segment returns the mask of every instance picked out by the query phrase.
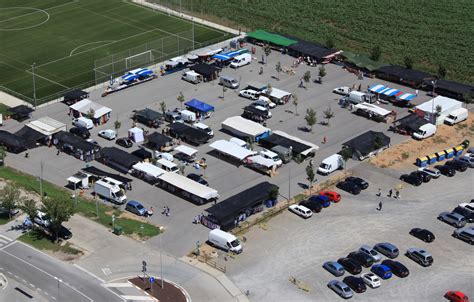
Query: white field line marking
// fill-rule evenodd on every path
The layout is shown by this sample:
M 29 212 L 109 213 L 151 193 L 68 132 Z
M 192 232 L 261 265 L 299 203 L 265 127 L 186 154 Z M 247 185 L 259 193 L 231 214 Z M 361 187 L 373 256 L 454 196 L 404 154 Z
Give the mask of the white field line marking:
M 40 75 L 36 73 L 35 72 L 34 76 L 37 77 L 41 78 L 58 85 L 63 87 L 66 88 L 70 88 L 66 86 L 54 81 Z M 33 73 L 29 70 L 24 70 L 27 72 L 33 75 Z
M 98 41 L 86 43 L 79 46 L 75 48 L 71 51 L 69 56 L 72 56 L 74 52 L 78 49 L 79 49 L 84 46 L 92 44 L 102 43 L 107 42 L 113 42 L 116 40 L 104 40 L 102 41 Z
M 34 10 L 37 12 L 41 12 L 45 14 L 46 14 L 47 18 L 41 22 L 40 23 L 29 26 L 17 28 L 0 28 L 0 31 L 19 31 L 34 28 L 40 26 L 45 23 L 49 21 L 50 17 L 50 14 L 47 12 L 43 10 L 34 8 L 28 8 Z M 0 21 L 0 22 L 4 22 L 2 21 Z M 20 17 L 22 16 L 17 16 Z
M 0 10 L 3 9 L 32 9 L 36 11 L 22 15 L 3 20 L 0 20 L 0 23 L 7 21 L 12 20 L 30 15 L 34 14 L 38 12 L 43 12 L 56 8 L 79 2 L 79 0 L 75 1 L 71 1 L 66 3 L 43 9 L 31 7 L 10 7 L 0 8 Z

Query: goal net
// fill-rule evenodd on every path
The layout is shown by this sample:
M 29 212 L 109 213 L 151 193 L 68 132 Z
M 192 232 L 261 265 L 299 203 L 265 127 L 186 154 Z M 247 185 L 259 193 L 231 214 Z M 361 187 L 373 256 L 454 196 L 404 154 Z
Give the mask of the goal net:
M 125 66 L 127 70 L 131 70 L 131 69 L 139 67 L 143 67 L 152 64 L 154 61 L 154 56 L 152 50 L 151 50 L 130 56 L 126 58 L 125 59 Z

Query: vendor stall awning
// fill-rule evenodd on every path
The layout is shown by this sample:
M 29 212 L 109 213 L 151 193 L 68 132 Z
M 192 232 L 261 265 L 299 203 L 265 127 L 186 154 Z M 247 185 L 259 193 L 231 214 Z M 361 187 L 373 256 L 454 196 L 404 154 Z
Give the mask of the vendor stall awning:
M 290 39 L 280 35 L 267 32 L 263 30 L 256 30 L 256 31 L 248 33 L 247 34 L 248 37 L 258 40 L 272 43 L 276 45 L 283 46 L 288 46 L 297 43 L 298 41 Z
M 185 103 L 185 106 L 190 107 L 201 112 L 207 112 L 214 111 L 214 107 L 206 103 L 200 101 L 196 99 L 192 99 L 192 100 Z
M 122 75 L 122 79 L 126 81 L 132 81 L 139 78 L 138 77 L 138 76 L 134 74 L 127 74 L 123 76 Z
M 184 145 L 180 145 L 173 149 L 176 151 L 185 154 L 189 156 L 193 156 L 194 155 L 199 151 Z
M 400 90 L 394 89 L 390 89 L 383 92 L 383 94 L 387 96 L 393 96 L 400 92 Z
M 416 95 L 407 93 L 405 93 L 397 97 L 398 98 L 396 99 L 409 101 L 416 97 Z
M 383 90 L 387 88 L 383 85 L 379 84 L 375 85 L 374 85 L 370 87 L 369 86 L 369 91 L 370 91 L 374 93 L 379 93 Z

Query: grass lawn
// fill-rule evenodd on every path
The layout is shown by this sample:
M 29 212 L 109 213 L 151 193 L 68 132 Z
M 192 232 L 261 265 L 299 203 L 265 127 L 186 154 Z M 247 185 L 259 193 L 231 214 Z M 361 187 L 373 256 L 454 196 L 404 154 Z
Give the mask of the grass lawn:
M 95 201 L 90 199 L 79 197 L 76 209 L 76 213 L 83 215 L 107 227 L 112 227 L 112 217 L 113 213 L 117 217 L 121 216 L 122 211 L 106 205 L 99 201 L 98 205 L 99 215 L 97 218 L 96 209 L 96 205 Z M 130 235 L 135 234 L 144 239 L 158 235 L 161 231 L 157 226 L 144 222 L 132 219 L 124 218 L 117 218 L 114 225 L 122 227 L 124 234 Z M 30 191 L 35 192 L 39 194 L 39 183 L 34 176 L 29 175 L 8 167 L 0 167 L 0 178 L 11 180 L 24 189 Z M 50 198 L 63 198 L 64 195 L 68 196 L 71 194 L 60 187 L 43 180 L 43 190 Z M 143 226 L 143 231 L 141 231 L 141 226 Z M 72 198 L 70 202 L 74 202 Z
M 16 217 L 9 218 L 8 215 L 6 215 L 0 214 L 0 225 L 3 225 L 9 222 L 15 218 Z
M 54 252 L 61 252 L 66 254 L 77 255 L 82 254 L 82 252 L 74 247 L 69 243 L 62 244 L 55 242 L 48 236 L 39 230 L 32 230 L 29 232 L 24 234 L 18 238 L 18 240 L 40 250 L 46 250 Z
M 5 119 L 5 116 L 12 114 L 9 111 L 10 107 L 2 103 L 0 103 L 0 114 L 2 114 Z
M 46 97 L 86 83 L 92 86 L 95 80 L 94 61 L 127 50 L 127 55 L 122 58 L 155 49 L 153 61 L 159 62 L 171 57 L 182 55 L 192 48 L 192 23 L 188 21 L 154 11 L 126 0 L 41 0 L 22 0 L 20 4 L 10 0 L 0 0 L 0 81 L 0 85 L 30 98 L 33 96 L 33 74 L 32 65 L 35 64 L 36 95 L 40 104 Z M 231 37 L 228 34 L 211 28 L 196 24 L 194 34 L 196 49 Z M 148 48 L 140 46 L 162 38 L 166 38 L 157 45 L 148 44 Z M 115 69 L 115 77 L 123 75 L 124 70 Z M 151 62 L 147 61 L 137 61 L 137 65 Z

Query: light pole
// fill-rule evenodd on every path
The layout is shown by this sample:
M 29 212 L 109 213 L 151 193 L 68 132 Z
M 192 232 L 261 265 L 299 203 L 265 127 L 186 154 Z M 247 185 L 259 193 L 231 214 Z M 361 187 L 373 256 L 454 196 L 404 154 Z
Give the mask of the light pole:
M 288 164 L 289 169 L 288 186 L 289 191 L 288 194 L 288 207 L 291 197 L 291 169 L 292 151 L 293 149 L 291 145 L 289 148 L 289 154 L 290 160 Z
M 436 125 L 436 119 L 434 110 L 434 106 L 435 90 L 437 82 L 437 80 L 433 80 L 435 81 L 431 81 L 433 87 L 432 94 L 433 99 L 432 100 L 432 120 L 434 125 Z
M 160 232 L 159 236 L 160 254 L 160 264 L 161 286 L 162 290 L 164 288 L 163 273 L 163 261 L 162 252 L 163 248 L 162 243 L 162 233 Z
M 35 67 L 36 63 L 33 63 L 32 66 L 32 72 L 33 88 L 33 97 L 34 101 L 35 109 L 37 108 L 36 89 L 35 76 Z

